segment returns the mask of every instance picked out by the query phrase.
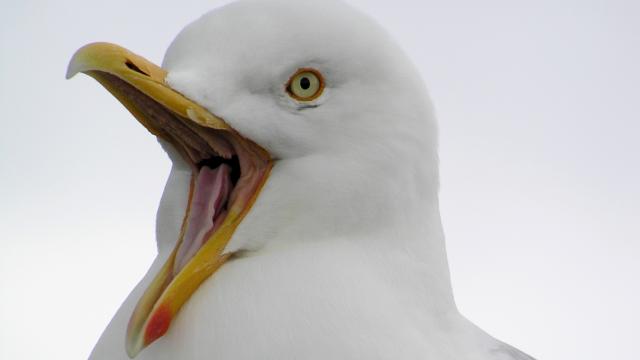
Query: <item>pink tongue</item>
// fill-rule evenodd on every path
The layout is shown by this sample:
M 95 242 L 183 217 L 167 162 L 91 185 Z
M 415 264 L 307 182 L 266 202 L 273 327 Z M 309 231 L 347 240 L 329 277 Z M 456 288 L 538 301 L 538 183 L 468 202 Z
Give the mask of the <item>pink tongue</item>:
M 200 170 L 195 181 L 195 186 L 188 217 L 186 231 L 181 245 L 176 256 L 174 267 L 174 276 L 180 271 L 204 244 L 221 223 L 226 211 L 223 207 L 227 201 L 232 188 L 230 177 L 231 168 L 223 163 L 215 169 L 204 167 Z

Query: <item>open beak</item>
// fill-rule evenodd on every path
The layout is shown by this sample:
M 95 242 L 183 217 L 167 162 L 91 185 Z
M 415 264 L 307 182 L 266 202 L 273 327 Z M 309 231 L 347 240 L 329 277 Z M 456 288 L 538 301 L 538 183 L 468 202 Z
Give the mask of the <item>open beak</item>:
M 126 350 L 131 358 L 167 332 L 171 322 L 182 306 L 205 280 L 220 268 L 231 255 L 224 251 L 235 230 L 255 201 L 270 172 L 272 161 L 267 151 L 238 133 L 223 120 L 169 87 L 165 81 L 166 71 L 143 58 L 119 46 L 106 43 L 94 43 L 79 49 L 72 58 L 67 73 L 67 79 L 81 71 L 94 78 L 116 97 L 150 132 L 172 144 L 192 168 L 189 200 L 180 235 L 175 247 L 168 259 L 139 301 L 130 319 L 127 331 Z

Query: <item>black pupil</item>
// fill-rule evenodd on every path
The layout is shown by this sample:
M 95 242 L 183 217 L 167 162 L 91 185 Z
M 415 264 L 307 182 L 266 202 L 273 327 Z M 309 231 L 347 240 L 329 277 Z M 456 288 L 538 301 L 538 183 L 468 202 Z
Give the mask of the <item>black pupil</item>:
M 302 89 L 307 90 L 309 89 L 311 85 L 311 81 L 306 77 L 302 77 L 300 80 L 300 85 Z

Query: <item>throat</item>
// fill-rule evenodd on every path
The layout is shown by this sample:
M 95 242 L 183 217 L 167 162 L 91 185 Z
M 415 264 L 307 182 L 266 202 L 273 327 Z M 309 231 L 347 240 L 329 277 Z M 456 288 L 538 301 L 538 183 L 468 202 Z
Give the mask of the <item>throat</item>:
M 214 164 L 204 164 L 194 175 L 191 186 L 190 199 L 182 230 L 182 241 L 176 255 L 173 272 L 175 277 L 220 226 L 225 218 L 231 193 L 237 180 L 232 167 L 224 163 L 220 163 L 214 168 L 208 167 Z

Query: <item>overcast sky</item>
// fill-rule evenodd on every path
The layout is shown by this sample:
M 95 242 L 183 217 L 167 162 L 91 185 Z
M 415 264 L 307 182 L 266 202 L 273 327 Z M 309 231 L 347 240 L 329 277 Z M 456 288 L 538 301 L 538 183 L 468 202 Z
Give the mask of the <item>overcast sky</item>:
M 394 34 L 419 67 L 431 91 L 441 125 L 442 210 L 455 294 L 461 311 L 485 330 L 542 360 L 636 359 L 640 318 L 640 106 L 640 2 L 616 0 L 459 1 L 355 0 L 351 1 L 376 18 Z M 77 48 L 92 41 L 115 41 L 159 64 L 170 41 L 183 26 L 220 2 L 212 1 L 51 1 L 4 0 L 0 20 L 0 231 L 0 359 L 85 359 L 113 314 L 154 258 L 154 213 L 171 164 L 155 141 L 105 90 L 87 76 L 64 81 L 67 62 Z

